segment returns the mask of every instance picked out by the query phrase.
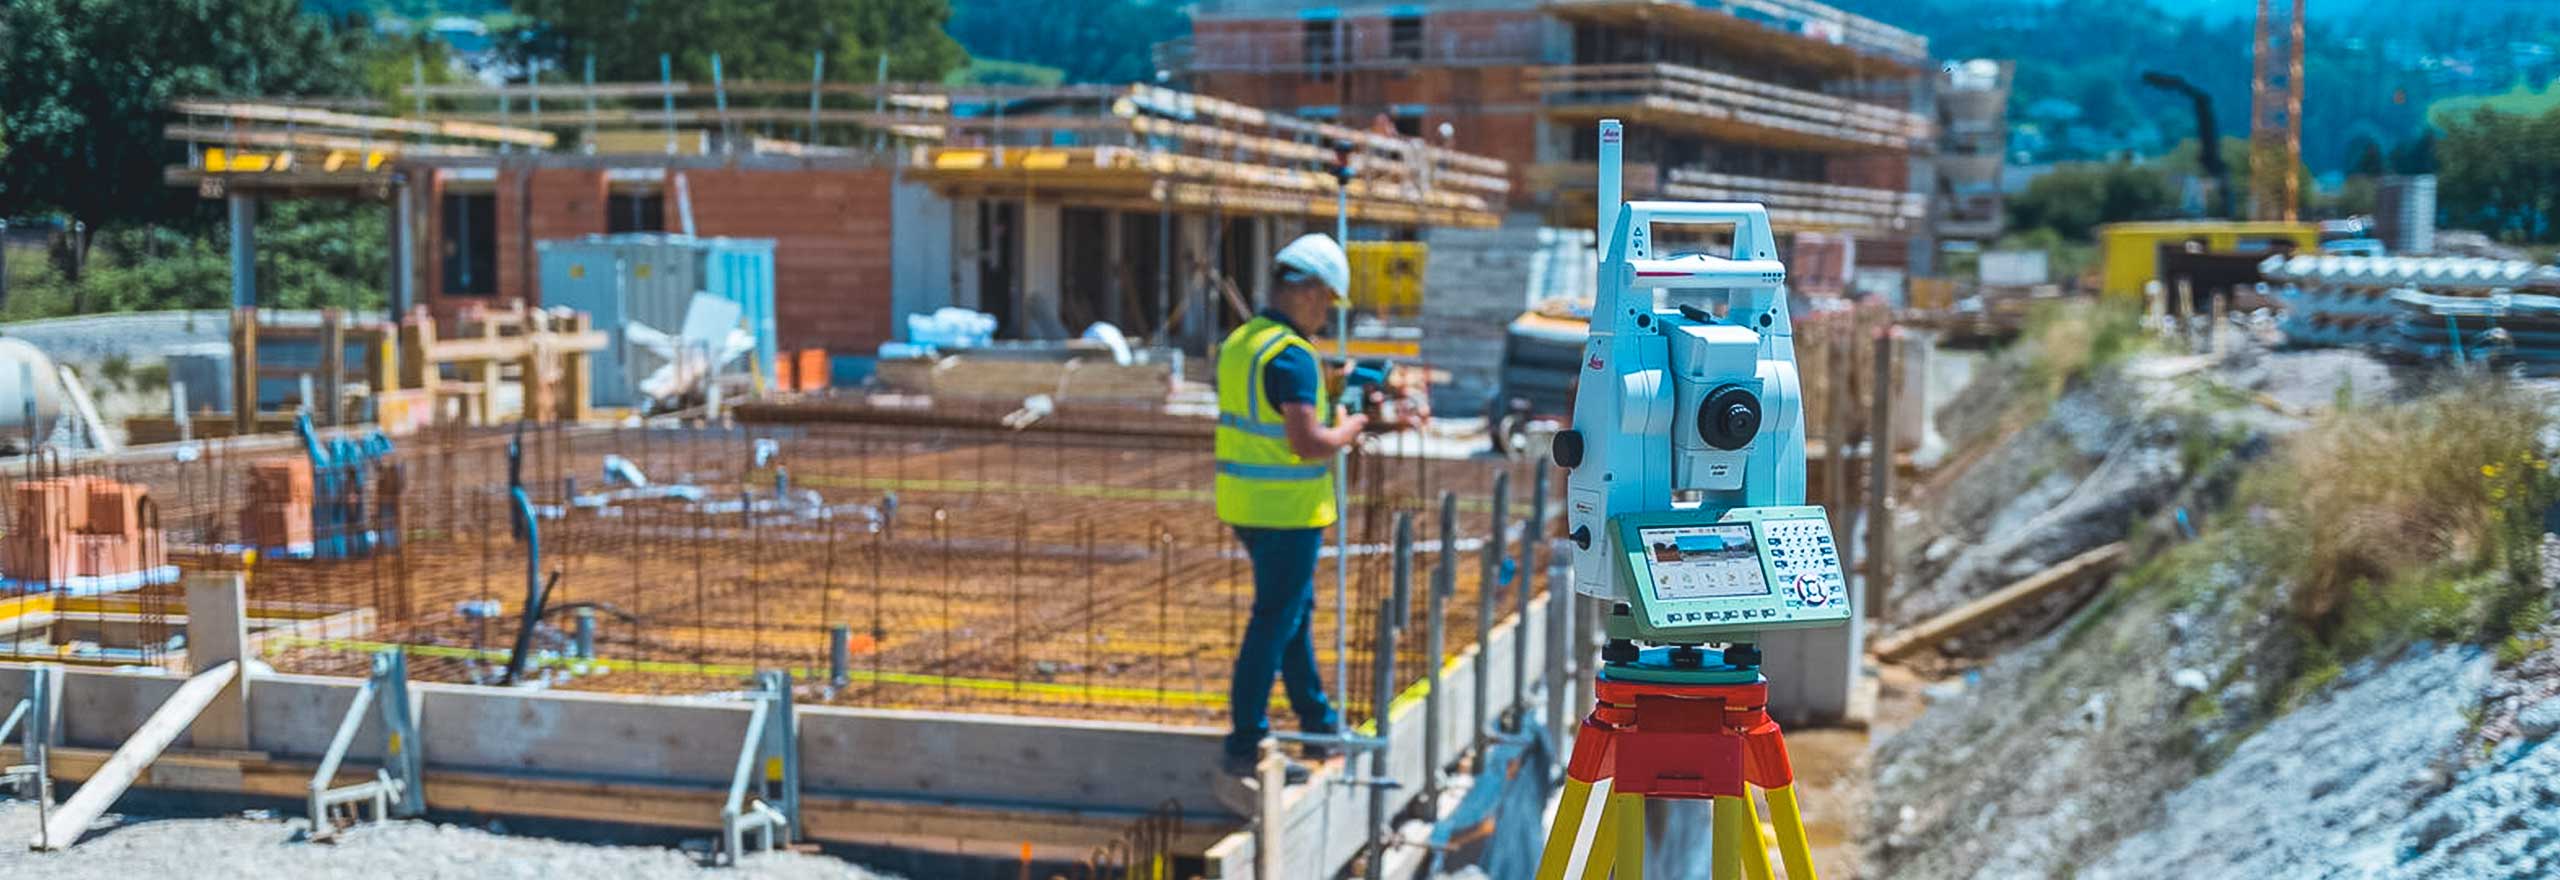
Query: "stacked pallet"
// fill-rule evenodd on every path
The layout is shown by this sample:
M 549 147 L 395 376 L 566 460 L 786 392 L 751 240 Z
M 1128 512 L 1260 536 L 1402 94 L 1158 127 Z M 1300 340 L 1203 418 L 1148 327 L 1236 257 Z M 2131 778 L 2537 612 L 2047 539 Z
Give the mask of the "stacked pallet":
M 0 572 L 19 586 L 66 586 L 83 579 L 118 579 L 147 574 L 167 566 L 160 534 L 143 520 L 148 490 L 140 485 L 94 477 L 31 480 L 13 486 L 14 521 L 4 541 L 0 541 Z
M 314 547 L 313 524 L 313 475 L 309 461 L 302 458 L 272 458 L 254 461 L 250 466 L 249 501 L 240 513 L 242 542 L 248 546 L 262 550 L 307 553 Z

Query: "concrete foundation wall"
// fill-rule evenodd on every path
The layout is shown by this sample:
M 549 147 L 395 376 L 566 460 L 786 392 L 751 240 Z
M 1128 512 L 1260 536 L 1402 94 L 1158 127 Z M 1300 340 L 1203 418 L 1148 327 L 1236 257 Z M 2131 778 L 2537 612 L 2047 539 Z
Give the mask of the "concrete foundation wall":
M 1545 683 L 1548 649 L 1547 602 L 1533 602 L 1524 628 L 1515 615 L 1497 626 L 1488 644 L 1465 651 L 1444 666 L 1442 683 L 1444 702 L 1438 728 L 1444 760 L 1454 760 L 1473 746 L 1475 671 L 1478 663 L 1490 663 L 1491 710 L 1496 719 L 1513 700 L 1518 652 L 1527 651 L 1530 706 L 1543 706 L 1542 698 L 1557 693 Z M 1282 819 L 1283 877 L 1262 880 L 1324 880 L 1335 877 L 1371 836 L 1368 787 L 1342 784 L 1321 773 L 1312 784 L 1292 791 Z M 1397 812 L 1423 793 L 1427 704 L 1416 698 L 1397 708 L 1390 717 L 1388 774 L 1401 785 L 1390 794 L 1390 812 Z M 1254 834 L 1248 829 L 1210 848 L 1206 876 L 1218 880 L 1257 878 Z M 1358 775 L 1367 776 L 1367 757 L 1362 757 Z M 1542 708 L 1532 714 L 1544 718 Z
M 1136 814 L 1176 800 L 1194 815 L 1223 813 L 1210 794 L 1218 763 L 1221 731 L 1153 725 L 820 707 L 800 708 L 803 782 L 808 791 L 853 797 L 1066 811 Z M 427 770 L 589 780 L 624 780 L 713 788 L 727 786 L 752 710 L 743 702 L 698 698 L 644 697 L 414 683 L 411 687 Z M 355 679 L 259 674 L 250 691 L 251 748 L 275 759 L 318 761 L 362 683 Z M 113 750 L 182 683 L 178 678 L 75 668 L 65 672 L 62 746 Z M 378 760 L 384 738 L 369 711 L 349 758 L 357 764 Z M 27 665 L 0 663 L 0 706 L 14 704 L 28 689 Z

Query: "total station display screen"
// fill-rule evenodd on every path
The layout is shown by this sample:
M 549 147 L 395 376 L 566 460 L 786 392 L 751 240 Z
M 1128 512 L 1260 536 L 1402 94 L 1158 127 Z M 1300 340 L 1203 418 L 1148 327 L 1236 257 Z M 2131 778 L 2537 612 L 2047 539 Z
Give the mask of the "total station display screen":
M 1753 530 L 1747 523 L 1645 528 L 1639 531 L 1650 566 L 1653 594 L 1660 600 L 1672 601 L 1760 596 L 1769 594 L 1771 588 L 1765 576 Z

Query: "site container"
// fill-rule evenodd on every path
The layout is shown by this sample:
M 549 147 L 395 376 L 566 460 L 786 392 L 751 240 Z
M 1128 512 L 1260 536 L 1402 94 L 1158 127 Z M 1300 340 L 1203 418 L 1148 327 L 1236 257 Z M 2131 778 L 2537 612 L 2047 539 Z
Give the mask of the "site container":
M 591 358 L 591 402 L 602 407 L 638 405 L 636 385 L 659 361 L 630 345 L 625 328 L 636 322 L 671 335 L 680 331 L 692 297 L 699 292 L 736 302 L 757 344 L 751 359 L 761 382 L 774 376 L 779 351 L 774 299 L 774 242 L 769 239 L 701 238 L 670 234 L 636 233 L 539 242 L 537 247 L 544 305 L 569 307 L 590 313 L 595 327 L 610 334 L 611 344 Z

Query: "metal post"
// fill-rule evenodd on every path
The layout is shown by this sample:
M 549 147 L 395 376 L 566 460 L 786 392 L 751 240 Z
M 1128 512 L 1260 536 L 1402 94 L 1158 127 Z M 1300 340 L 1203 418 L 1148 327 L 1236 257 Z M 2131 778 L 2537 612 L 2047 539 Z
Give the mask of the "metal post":
M 1413 535 L 1412 514 L 1407 511 L 1399 511 L 1394 521 L 1394 534 L 1392 576 L 1392 617 L 1379 625 L 1401 626 L 1410 619 L 1410 599 L 1413 563 Z
M 416 190 L 406 173 L 395 173 L 392 231 L 394 250 L 390 264 L 391 277 L 389 287 L 391 294 L 386 316 L 393 321 L 400 320 L 417 301 L 416 280 Z
M 1445 664 L 1445 605 L 1454 593 L 1455 561 L 1457 542 L 1457 500 L 1455 492 L 1443 491 L 1439 532 L 1440 550 L 1437 556 L 1433 583 L 1427 597 L 1425 628 L 1426 638 L 1424 663 L 1428 684 L 1425 700 L 1423 793 L 1421 809 L 1425 818 L 1438 819 L 1437 802 L 1446 761 L 1444 746 L 1445 690 L 1441 673 Z
M 1549 469 L 1540 463 L 1533 468 L 1532 493 L 1530 500 L 1530 516 L 1524 525 L 1515 574 L 1519 587 L 1516 596 L 1518 620 L 1516 629 L 1515 680 L 1511 707 L 1517 713 L 1515 730 L 1524 728 L 1530 717 L 1528 706 L 1529 680 L 1529 647 L 1534 636 L 1529 628 L 1532 595 L 1542 573 L 1538 569 L 1537 549 L 1544 536 L 1549 478 Z
M 1869 499 L 1866 528 L 1866 613 L 1872 619 L 1879 619 L 1887 598 L 1892 572 L 1891 550 L 1890 546 L 1894 468 L 1892 409 L 1894 364 L 1898 353 L 1896 336 L 1888 326 L 1878 337 L 1876 346 L 1874 396 L 1871 415 Z
M 183 381 L 173 381 L 170 386 L 173 424 L 181 443 L 192 441 L 191 423 L 189 415 L 187 387 Z
M 1476 626 L 1478 653 L 1475 671 L 1471 741 L 1480 756 L 1493 721 L 1490 713 L 1492 680 L 1490 665 L 1493 621 L 1496 610 L 1496 590 L 1500 582 L 1500 570 L 1504 557 L 1509 481 L 1509 472 L 1497 472 L 1493 485 L 1489 532 L 1481 553 L 1481 566 Z
M 803 141 L 813 144 L 817 142 L 818 117 L 821 106 L 821 88 L 823 81 L 825 66 L 825 51 L 821 49 L 813 52 L 812 76 L 811 74 L 807 125 L 803 134 Z
M 598 121 L 596 101 L 594 66 L 594 58 L 591 53 L 584 56 L 582 80 L 584 87 L 584 101 L 586 113 L 586 120 L 581 143 L 583 151 L 590 154 L 594 153 Z
M 1336 630 L 1337 681 L 1347 680 L 1348 654 L 1347 638 L 1349 622 L 1348 589 L 1348 524 L 1350 517 L 1347 464 L 1348 447 L 1336 450 L 1333 467 L 1337 516 L 1336 529 Z M 1347 181 L 1337 174 L 1337 211 L 1336 240 L 1348 249 Z M 1336 327 L 1337 355 L 1345 365 L 1350 362 L 1347 304 L 1336 307 Z
M 54 804 L 52 781 L 50 773 L 50 751 L 57 738 L 63 667 L 53 664 L 37 664 L 30 669 L 30 714 L 25 723 L 22 758 L 36 772 L 34 800 L 37 806 L 38 849 L 52 849 L 48 833 L 50 811 Z
M 674 119 L 671 56 L 662 52 L 660 59 L 662 95 L 662 118 L 666 141 L 665 152 L 670 156 L 678 153 L 677 135 Z
M 850 684 L 850 626 L 846 624 L 835 624 L 830 629 L 829 643 L 830 669 L 830 688 L 841 690 Z
M 1565 726 L 1567 708 L 1572 686 L 1569 681 L 1572 671 L 1568 661 L 1573 592 L 1569 588 L 1569 574 L 1561 580 L 1552 566 L 1544 575 L 1547 598 L 1546 656 L 1545 719 L 1552 755 L 1565 755 L 1569 744 Z M 1557 554 L 1556 563 L 1565 565 L 1563 555 Z
M 711 72 L 714 90 L 715 108 L 720 129 L 721 141 L 719 152 L 725 154 L 731 152 L 733 138 L 728 114 L 723 73 L 720 54 L 715 50 L 710 56 Z
M 574 653 L 576 658 L 582 660 L 595 660 L 595 647 L 596 621 L 594 609 L 590 607 L 578 607 L 574 613 L 575 632 Z
M 0 220 L 0 305 L 5 305 L 8 293 L 6 244 L 8 225 L 5 220 Z
M 1395 663 L 1398 628 L 1395 624 L 1396 600 L 1390 597 L 1381 600 L 1374 662 L 1373 721 L 1376 737 L 1385 744 L 1371 751 L 1371 773 L 1369 801 L 1369 823 L 1372 851 L 1367 861 L 1366 880 L 1383 880 L 1385 847 L 1393 828 L 1389 827 L 1389 805 L 1390 755 L 1392 751 L 1392 705 L 1395 698 Z
M 256 199 L 235 191 L 227 196 L 229 228 L 229 256 L 231 264 L 232 305 L 237 309 L 257 306 L 254 236 L 256 217 Z

